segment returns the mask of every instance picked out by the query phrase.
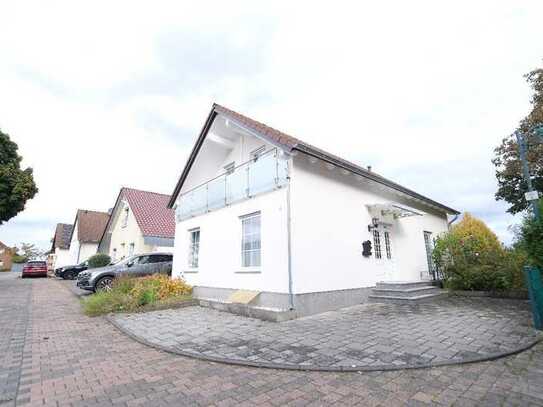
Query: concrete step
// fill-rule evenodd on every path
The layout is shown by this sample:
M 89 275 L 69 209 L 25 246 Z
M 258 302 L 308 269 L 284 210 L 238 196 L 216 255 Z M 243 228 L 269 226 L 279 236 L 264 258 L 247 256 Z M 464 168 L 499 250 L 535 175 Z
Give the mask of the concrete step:
M 438 287 L 434 286 L 422 286 L 418 287 L 405 289 L 395 288 L 376 288 L 372 290 L 372 295 L 383 296 L 412 297 L 416 297 L 421 295 L 434 294 L 438 294 L 442 291 Z
M 368 298 L 370 302 L 391 303 L 405 304 L 414 303 L 424 302 L 433 300 L 447 296 L 449 294 L 443 290 L 439 290 L 439 292 L 430 294 L 425 294 L 407 297 L 403 296 L 393 295 L 370 295 Z
M 432 286 L 432 282 L 428 281 L 392 281 L 388 282 L 376 282 L 376 289 L 408 289 L 421 287 Z

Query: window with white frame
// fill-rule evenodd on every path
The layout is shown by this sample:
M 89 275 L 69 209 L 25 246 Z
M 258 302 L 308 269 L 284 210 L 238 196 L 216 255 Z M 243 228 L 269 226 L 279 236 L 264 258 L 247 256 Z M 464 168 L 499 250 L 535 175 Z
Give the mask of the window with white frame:
M 386 255 L 387 259 L 392 259 L 391 246 L 390 237 L 390 233 L 387 231 L 384 232 L 385 243 Z
M 188 266 L 191 268 L 198 268 L 199 264 L 199 256 L 200 234 L 200 228 L 189 230 L 189 249 Z
M 260 211 L 259 212 L 241 217 L 242 227 L 242 245 L 241 249 L 242 267 L 261 267 L 261 216 Z
M 131 256 L 134 254 L 135 245 L 134 243 L 130 243 L 129 246 L 129 251 L 128 255 Z
M 128 222 L 129 213 L 129 209 L 128 205 L 125 205 L 123 212 L 123 217 L 121 226 L 124 227 L 126 227 Z
M 117 250 L 115 247 L 112 252 L 112 261 L 113 263 L 116 262 L 117 258 Z
M 374 249 L 375 257 L 376 259 L 380 259 L 382 258 L 381 247 L 380 233 L 379 231 L 374 229 L 373 231 Z

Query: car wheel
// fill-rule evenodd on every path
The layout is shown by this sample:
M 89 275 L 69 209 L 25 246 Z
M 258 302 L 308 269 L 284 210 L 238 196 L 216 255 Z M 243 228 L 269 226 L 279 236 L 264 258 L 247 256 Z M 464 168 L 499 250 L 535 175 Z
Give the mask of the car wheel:
M 77 273 L 75 272 L 69 272 L 67 275 L 66 279 L 73 280 L 75 280 L 77 277 Z
M 109 276 L 106 276 L 101 278 L 96 282 L 95 286 L 95 290 L 96 292 L 109 291 L 111 288 L 113 281 L 113 277 Z

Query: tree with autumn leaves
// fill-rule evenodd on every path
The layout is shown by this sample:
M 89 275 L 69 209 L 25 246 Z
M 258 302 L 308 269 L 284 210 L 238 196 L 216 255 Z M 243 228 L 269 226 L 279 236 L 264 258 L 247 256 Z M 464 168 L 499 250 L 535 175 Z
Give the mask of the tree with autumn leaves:
M 498 190 L 495 195 L 497 200 L 505 200 L 510 206 L 507 211 L 514 214 L 524 211 L 528 205 L 523 195 L 528 191 L 526 182 L 523 177 L 517 141 L 515 135 L 511 134 L 503 139 L 501 143 L 495 150 L 495 156 L 492 161 L 496 168 L 496 175 L 498 183 Z M 529 164 L 534 189 L 542 193 L 543 189 L 543 144 L 539 142 L 534 130 L 539 126 L 543 125 L 543 67 L 532 71 L 525 76 L 534 93 L 531 100 L 532 108 L 528 115 L 520 122 L 517 130 L 525 135 L 527 143 L 527 160 Z

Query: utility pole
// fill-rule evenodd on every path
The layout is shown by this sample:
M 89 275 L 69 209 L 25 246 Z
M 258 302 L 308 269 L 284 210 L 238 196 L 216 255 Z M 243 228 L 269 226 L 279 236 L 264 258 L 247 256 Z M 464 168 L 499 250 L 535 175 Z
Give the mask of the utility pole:
M 530 205 L 532 209 L 533 214 L 536 219 L 539 219 L 540 214 L 539 213 L 538 203 L 539 197 L 539 192 L 533 189 L 532 179 L 530 175 L 528 163 L 526 155 L 527 153 L 527 149 L 526 136 L 518 129 L 515 134 L 519 148 L 519 153 L 522 167 L 523 175 L 528 187 L 528 192 L 525 193 L 525 198 Z M 543 141 L 543 125 L 535 127 L 534 132 L 537 138 L 539 138 L 542 143 Z

